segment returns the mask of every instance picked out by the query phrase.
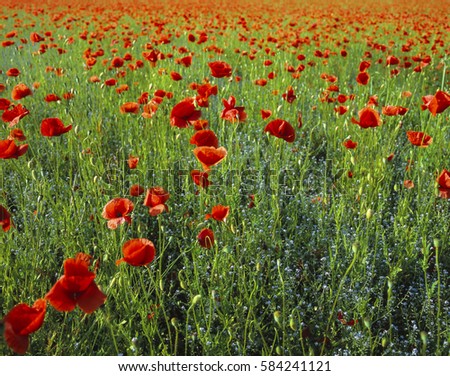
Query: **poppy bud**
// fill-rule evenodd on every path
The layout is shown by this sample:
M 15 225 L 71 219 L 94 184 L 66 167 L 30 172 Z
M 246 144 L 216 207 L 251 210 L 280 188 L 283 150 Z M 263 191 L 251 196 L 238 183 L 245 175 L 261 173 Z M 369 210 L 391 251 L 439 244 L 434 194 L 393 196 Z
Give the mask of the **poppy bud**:
M 192 306 L 194 306 L 201 300 L 202 296 L 199 294 L 197 295 L 195 295 L 192 300 Z
M 438 238 L 434 238 L 433 240 L 433 244 L 436 249 L 438 249 L 440 246 L 440 240 Z
M 294 331 L 296 331 L 298 328 L 297 323 L 295 321 L 294 317 L 291 316 L 289 326 L 290 324 L 290 328 Z
M 425 331 L 421 331 L 420 334 L 421 340 L 424 346 L 426 346 L 427 345 L 427 341 L 428 335 Z
M 277 324 L 281 325 L 282 318 L 282 314 L 279 310 L 275 311 L 273 315 L 274 315 L 274 318 L 277 323 Z

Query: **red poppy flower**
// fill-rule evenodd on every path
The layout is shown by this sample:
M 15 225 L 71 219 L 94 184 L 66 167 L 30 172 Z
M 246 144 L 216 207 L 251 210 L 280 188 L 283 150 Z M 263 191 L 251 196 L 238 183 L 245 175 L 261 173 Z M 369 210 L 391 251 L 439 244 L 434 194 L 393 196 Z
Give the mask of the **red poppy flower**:
M 154 94 L 155 97 L 159 97 L 164 98 L 166 96 L 167 92 L 161 89 L 159 89 L 155 91 Z
M 114 198 L 107 203 L 104 208 L 102 213 L 102 217 L 108 220 L 107 225 L 109 229 L 115 229 L 121 224 L 125 222 L 131 223 L 131 218 L 129 215 L 134 208 L 133 202 L 128 199 L 124 198 Z
M 30 35 L 30 41 L 34 43 L 38 43 L 45 40 L 45 38 L 41 37 L 38 33 L 34 32 L 33 31 Z
M 192 57 L 193 56 L 189 55 L 182 58 L 176 60 L 176 63 L 180 64 L 186 67 L 190 67 L 192 63 Z
M 149 100 L 149 93 L 147 92 L 143 92 L 137 100 L 138 104 L 143 105 L 147 104 Z
M 210 146 L 202 146 L 194 149 L 193 152 L 196 157 L 203 167 L 204 171 L 209 171 L 212 166 L 216 165 L 222 161 L 226 157 L 227 153 L 226 149 L 223 147 L 217 148 Z
M 88 270 L 90 263 L 90 256 L 79 252 L 76 257 L 64 260 L 64 274 L 54 285 L 44 298 L 58 311 L 72 311 L 78 305 L 82 311 L 88 314 L 92 313 L 106 301 L 106 296 L 98 287 L 94 281 L 96 274 Z
M 255 80 L 255 85 L 261 86 L 263 87 L 267 85 L 267 80 L 265 79 L 259 79 Z
M 108 78 L 110 79 L 105 80 L 104 84 L 106 85 L 104 86 L 115 86 L 117 84 L 117 80 L 113 78 Z
M 182 80 L 182 76 L 178 72 L 172 71 L 170 74 L 170 75 L 172 79 L 172 80 L 177 81 L 178 81 Z
M 197 131 L 209 128 L 209 124 L 208 120 L 204 119 L 200 119 L 193 122 L 192 123 L 195 131 Z
M 401 116 L 405 115 L 408 110 L 408 108 L 397 106 L 387 105 L 389 106 L 386 106 L 382 107 L 382 114 L 388 116 L 394 116 L 401 115 Z
M 348 321 L 345 319 L 343 314 L 342 311 L 339 311 L 337 317 L 340 322 L 344 325 L 349 326 L 353 326 L 359 321 L 357 320 L 353 320 L 353 319 Z
M 25 154 L 28 149 L 28 144 L 21 145 L 19 146 L 15 144 L 14 140 L 6 139 L 8 140 L 0 140 L 0 159 L 9 159 L 13 158 L 16 159 L 24 154 Z
M 92 75 L 89 79 L 89 81 L 93 83 L 97 83 L 101 82 L 100 78 L 99 77 L 94 75 L 93 77 Z
M 8 38 L 13 38 L 18 36 L 18 32 L 17 30 L 13 30 L 11 31 L 6 33 L 5 37 Z
M 132 239 L 128 241 L 123 245 L 122 250 L 124 257 L 116 261 L 116 266 L 124 262 L 125 262 L 133 266 L 144 266 L 150 263 L 154 260 L 156 252 L 154 245 L 150 240 L 143 238 L 139 238 L 135 239 Z
M 192 170 L 191 173 L 191 177 L 196 185 L 205 188 L 212 184 L 211 183 L 208 179 L 208 173 L 197 170 Z
M 160 214 L 165 211 L 167 212 L 169 211 L 167 205 L 164 203 L 170 198 L 170 194 L 163 189 L 165 188 L 159 187 L 154 187 L 147 190 L 146 196 L 144 200 L 144 206 L 150 207 L 149 214 L 152 216 L 156 216 Z
M 49 118 L 42 120 L 40 130 L 42 135 L 46 137 L 50 137 L 59 136 L 70 131 L 72 129 L 72 125 L 65 127 L 63 123 L 60 119 L 56 118 Z
M 386 60 L 386 64 L 387 66 L 394 65 L 398 65 L 400 61 L 399 60 L 397 57 L 393 56 L 388 56 Z
M 115 89 L 115 91 L 119 94 L 123 93 L 124 92 L 129 90 L 129 86 L 126 84 L 121 84 L 120 86 Z M 131 102 L 134 103 L 136 102 Z M 135 113 L 137 112 L 132 112 Z M 134 106 L 133 104 L 132 106 Z
M 11 130 L 9 135 L 8 138 L 10 140 L 25 141 L 26 139 L 26 137 L 21 129 L 15 128 Z
M 135 114 L 139 113 L 139 104 L 136 102 L 126 102 L 128 103 L 124 103 L 121 107 L 120 105 L 120 112 L 123 114 L 127 113 L 131 113 Z
M 415 185 L 414 184 L 412 180 L 404 180 L 404 186 L 406 189 L 410 189 L 414 188 Z
M 117 56 L 113 58 L 111 62 L 111 67 L 115 68 L 119 68 L 123 66 L 124 64 L 124 59 L 120 57 Z
M 130 169 L 136 169 L 139 161 L 139 157 L 137 157 L 130 155 L 127 161 L 128 165 Z
M 283 139 L 288 142 L 291 143 L 295 141 L 295 131 L 291 124 L 281 119 L 275 119 L 265 126 L 264 132 L 268 132 L 275 137 Z
M 217 205 L 212 208 L 212 212 L 210 214 L 206 214 L 205 217 L 206 220 L 212 218 L 218 221 L 225 221 L 229 213 L 229 206 Z
M 7 47 L 11 46 L 15 44 L 15 41 L 9 40 L 4 40 L 6 41 L 2 41 L 2 47 Z
M 11 227 L 11 223 L 10 214 L 7 210 L 6 208 L 1 205 L 0 206 L 0 225 L 2 228 L 4 232 L 5 232 L 9 231 Z
M 231 66 L 227 63 L 222 61 L 217 61 L 213 62 L 207 63 L 211 71 L 211 75 L 214 77 L 218 78 L 229 77 L 232 75 L 232 70 Z
M 437 113 L 441 113 L 450 106 L 450 94 L 442 91 L 438 90 L 434 96 L 429 95 L 422 97 L 423 105 L 420 106 L 422 110 L 428 109 L 434 117 Z
M 198 146 L 212 146 L 216 148 L 218 147 L 218 139 L 215 133 L 211 130 L 202 130 L 198 131 L 192 136 L 189 143 Z
M 360 72 L 364 72 L 371 66 L 371 62 L 369 61 L 363 61 L 360 63 L 359 70 Z
M 202 230 L 201 230 L 197 237 L 199 243 L 201 247 L 209 249 L 213 247 L 214 243 L 214 235 L 213 231 L 207 228 L 206 228 Z
M 249 197 L 250 201 L 248 205 L 248 208 L 252 208 L 255 207 L 255 196 L 254 194 L 250 194 Z
M 376 106 L 380 105 L 378 103 L 378 96 L 376 95 L 372 95 L 371 97 L 370 95 L 368 102 L 367 101 L 367 106 Z
M 141 185 L 137 184 L 135 184 L 130 187 L 130 195 L 134 197 L 137 197 L 143 194 L 145 190 L 144 189 Z
M 424 148 L 429 146 L 432 142 L 433 141 L 432 137 L 428 135 L 423 132 L 411 131 L 407 131 L 406 134 L 408 138 L 412 145 Z
M 320 77 L 326 81 L 333 83 L 338 81 L 336 80 L 338 80 L 336 76 L 325 73 L 322 73 Z
M 297 98 L 292 87 L 290 86 L 289 85 L 286 92 L 282 94 L 282 98 L 288 102 L 289 103 L 291 103 Z
M 339 94 L 337 97 L 337 101 L 342 104 L 346 102 L 349 98 L 349 96 L 343 94 Z
M 55 94 L 48 94 L 44 99 L 47 103 L 52 102 L 60 101 L 61 99 L 60 97 Z
M 337 114 L 342 115 L 346 113 L 350 107 L 341 105 L 336 107 L 335 106 L 334 110 Z
M 231 122 L 236 122 L 234 121 L 242 122 L 246 120 L 247 116 L 245 112 L 245 107 L 235 107 L 236 101 L 235 97 L 234 96 L 230 96 L 228 100 L 223 99 L 222 102 L 225 108 L 223 110 L 221 114 L 221 118 L 227 120 Z
M 343 142 L 343 146 L 348 149 L 355 149 L 357 147 L 358 143 L 356 142 L 354 142 L 350 139 L 347 140 Z
M 147 104 L 143 106 L 143 110 L 142 117 L 147 118 L 152 118 L 156 112 L 159 106 L 162 102 L 162 97 L 155 96 L 155 97 L 150 100 Z
M 268 118 L 272 115 L 272 111 L 263 109 L 261 111 L 261 116 L 263 120 L 267 119 Z
M 19 83 L 12 89 L 11 96 L 13 100 L 19 100 L 28 96 L 32 95 L 32 93 L 31 89 L 26 86 L 25 84 L 21 83 Z
M 198 95 L 198 97 L 200 97 L 204 99 L 208 99 L 209 97 L 213 95 L 217 95 L 218 91 L 218 87 L 219 86 L 215 85 L 214 86 L 209 83 L 204 83 L 206 84 L 198 85 L 196 88 Z
M 0 111 L 4 111 L 9 109 L 8 108 L 11 106 L 11 102 L 8 99 L 4 98 L 0 98 Z
M 170 117 L 170 122 L 172 126 L 175 126 L 180 128 L 184 128 L 188 127 L 191 122 L 198 120 L 201 116 L 201 110 L 196 110 L 194 103 L 194 98 L 186 98 L 174 106 L 171 112 Z
M 43 324 L 46 312 L 46 301 L 43 299 L 38 299 L 31 307 L 25 303 L 21 303 L 13 307 L 6 315 L 3 320 L 4 326 L 4 337 L 7 344 L 14 352 L 21 355 L 25 354 L 29 346 L 29 335 L 32 333 L 37 331 Z
M 364 71 L 362 72 L 360 72 L 356 78 L 357 83 L 361 85 L 367 85 L 370 79 L 370 74 Z
M 372 108 L 370 107 L 366 107 L 362 109 L 358 112 L 358 114 L 360 119 L 359 121 L 352 117 L 351 119 L 352 123 L 359 125 L 362 128 L 376 127 L 381 125 L 383 123 L 382 122 L 379 116 L 379 113 Z
M 10 127 L 11 127 L 15 125 L 19 122 L 19 120 L 29 114 L 29 111 L 24 107 L 20 104 L 16 105 L 12 109 L 4 111 L 2 115 L 2 119 L 4 122 L 8 122 Z
M 437 179 L 439 192 L 440 197 L 446 199 L 450 199 L 450 173 L 447 169 L 443 169 Z
M 10 77 L 16 77 L 20 75 L 20 73 L 19 69 L 15 68 L 11 68 L 7 70 L 6 75 Z

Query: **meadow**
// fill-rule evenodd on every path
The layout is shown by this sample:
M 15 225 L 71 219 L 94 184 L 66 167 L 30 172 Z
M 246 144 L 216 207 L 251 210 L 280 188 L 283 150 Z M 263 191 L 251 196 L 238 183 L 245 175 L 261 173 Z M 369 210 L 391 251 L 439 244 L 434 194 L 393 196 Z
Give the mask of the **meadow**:
M 101 1 L 91 5 L 83 0 L 0 2 L 0 115 L 0 279 L 1 355 L 450 355 L 450 118 L 450 18 L 448 1 L 388 1 L 344 1 L 331 5 L 326 2 L 210 1 Z

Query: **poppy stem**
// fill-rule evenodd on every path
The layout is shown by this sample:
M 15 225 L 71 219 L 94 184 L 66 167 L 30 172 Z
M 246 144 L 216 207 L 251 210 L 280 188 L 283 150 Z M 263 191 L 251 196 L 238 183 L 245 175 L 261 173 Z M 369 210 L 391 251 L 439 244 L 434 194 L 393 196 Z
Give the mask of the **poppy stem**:
M 440 324 L 441 320 L 441 282 L 439 262 L 439 248 L 440 248 L 438 244 L 435 244 L 435 253 L 436 251 L 435 260 L 437 276 L 437 310 L 436 314 L 437 332 L 436 330 L 437 336 L 436 355 L 441 355 L 440 343 L 441 333 L 441 328 Z
M 444 64 L 442 75 L 441 84 L 440 90 L 443 91 L 444 89 L 445 79 L 447 71 L 447 66 Z
M 341 279 L 341 281 L 338 287 L 338 289 L 335 296 L 328 320 L 324 335 L 326 335 L 329 329 L 332 318 L 333 319 L 338 299 L 339 299 L 340 293 L 348 275 L 352 269 L 354 265 L 355 264 L 359 254 L 360 253 L 356 250 L 354 253 L 353 258 Z M 321 349 L 320 355 L 323 355 L 323 353 L 325 349 L 326 341 L 324 341 L 324 342 Z

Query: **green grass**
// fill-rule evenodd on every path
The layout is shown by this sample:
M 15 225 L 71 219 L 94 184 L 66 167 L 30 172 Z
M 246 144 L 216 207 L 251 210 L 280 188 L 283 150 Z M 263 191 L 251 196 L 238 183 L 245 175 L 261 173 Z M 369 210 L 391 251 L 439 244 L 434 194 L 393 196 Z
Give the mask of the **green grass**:
M 31 111 L 18 125 L 26 134 L 29 151 L 17 160 L 0 160 L 0 203 L 10 211 L 15 228 L 0 235 L 0 317 L 21 301 L 30 304 L 44 296 L 63 273 L 63 261 L 81 251 L 100 261 L 96 281 L 107 296 L 106 304 L 89 316 L 78 310 L 62 314 L 48 305 L 44 326 L 31 336 L 29 355 L 449 355 L 450 201 L 438 198 L 436 178 L 442 169 L 450 169 L 450 134 L 449 111 L 434 116 L 420 109 L 421 97 L 440 89 L 448 92 L 448 56 L 442 46 L 433 55 L 430 44 L 421 43 L 428 15 L 404 7 L 407 17 L 376 17 L 360 11 L 354 18 L 344 8 L 336 8 L 336 21 L 324 10 L 282 11 L 273 19 L 269 7 L 259 20 L 251 5 L 240 9 L 191 9 L 194 30 L 207 30 L 210 39 L 203 45 L 188 43 L 184 9 L 161 9 L 157 15 L 132 8 L 123 14 L 115 7 L 94 15 L 76 6 L 66 14 L 66 7 L 35 16 L 23 9 L 7 9 L 2 34 L 17 28 L 16 46 L 2 48 L 0 66 L 5 99 L 16 83 L 41 83 L 35 94 L 20 101 Z M 207 119 L 229 156 L 209 172 L 213 185 L 197 194 L 189 171 L 201 168 L 188 141 L 195 131 L 170 127 L 169 112 L 183 98 L 197 94 L 188 88 L 189 82 L 201 83 L 205 77 L 219 86 L 219 95 L 210 97 L 210 108 L 202 108 L 202 119 Z M 111 48 L 118 48 L 117 57 L 129 52 L 140 60 L 144 44 L 161 36 L 153 24 L 143 25 L 144 13 L 152 20 L 167 21 L 161 34 L 173 34 L 170 44 L 154 45 L 161 53 L 174 55 L 151 68 L 149 63 L 117 80 L 130 88 L 119 96 L 113 88 L 88 82 L 94 74 L 103 81 L 116 75 L 100 62 L 112 58 Z M 405 116 L 383 117 L 382 126 L 364 130 L 349 121 L 366 104 L 370 95 L 377 95 L 380 106 L 399 105 L 410 108 Z M 116 266 L 124 242 L 140 236 L 154 241 L 158 256 L 148 267 Z M 160 88 L 174 93 L 173 99 L 165 99 L 152 119 L 118 112 L 120 105 Z M 142 197 L 131 198 L 128 189 L 137 182 L 146 188 L 162 186 L 170 193 L 169 212 L 150 218 Z M 114 197 L 129 197 L 136 203 L 131 223 L 110 231 L 101 215 L 104 205 Z M 346 114 L 338 117 L 332 109 L 338 103 L 322 103 L 319 99 L 330 84 L 319 77 L 323 72 L 337 76 L 340 93 L 357 95 Z M 393 78 L 385 63 L 386 55 L 411 56 L 430 53 L 433 61 L 418 74 L 406 68 Z M 280 117 L 296 127 L 297 140 L 292 144 L 262 133 L 267 122 Z M 51 29 L 55 42 L 69 52 L 60 56 L 54 48 L 39 56 L 39 44 L 26 43 L 21 50 L 15 47 L 34 30 L 41 35 Z M 249 116 L 245 123 L 230 123 L 220 118 L 222 99 L 233 95 Z M 73 124 L 73 130 L 57 138 L 44 138 L 39 133 L 40 122 L 46 117 L 58 117 L 66 124 Z M 207 63 L 218 59 L 228 62 L 242 81 L 212 78 Z M 432 146 L 418 149 L 407 142 L 406 130 L 420 130 L 434 137 Z M 217 203 L 231 206 L 227 223 L 204 221 L 205 214 Z M 91 45 L 79 38 L 87 20 L 89 33 L 114 22 L 117 26 Z M 217 240 L 212 250 L 199 247 L 196 236 L 207 225 L 214 231 Z M 106 51 L 91 70 L 84 69 L 82 54 L 89 47 Z M 360 87 L 355 80 L 361 60 L 371 60 L 369 85 Z M 174 63 L 181 45 L 193 52 L 193 66 L 186 68 Z M 149 35 L 133 35 L 130 49 L 110 42 L 128 31 L 139 34 L 147 26 Z M 43 99 L 49 93 L 60 95 L 72 89 L 75 95 L 73 100 L 47 104 Z M 449 40 L 443 26 L 449 16 L 434 14 L 435 27 L 448 47 Z M 285 63 L 306 66 L 299 79 L 293 79 L 285 69 Z M 312 40 L 296 48 L 290 46 L 291 34 L 301 27 L 300 37 Z M 290 85 L 298 97 L 291 105 L 280 97 Z M 273 71 L 278 75 L 263 88 L 253 83 Z M 181 73 L 183 80 L 174 83 L 168 74 L 158 74 L 160 68 Z M 367 46 L 367 36 L 388 47 L 386 52 Z M 126 163 L 130 154 L 141 157 L 137 168 L 131 171 Z M 348 136 L 359 144 L 355 150 L 346 150 L 341 144 Z M 358 320 L 354 326 L 344 326 L 336 317 L 341 310 L 347 320 Z M 3 72 L 14 66 L 22 72 L 19 77 L 7 77 Z M 337 52 L 326 59 L 313 56 L 317 50 Z M 64 76 L 44 72 L 47 66 L 64 69 Z M 272 118 L 262 122 L 260 109 L 272 109 Z M 409 38 L 415 42 L 410 53 L 400 50 Z M 249 29 L 235 23 L 241 13 L 247 18 Z M 204 49 L 212 44 L 224 49 L 222 55 Z M 236 48 L 256 55 L 255 61 L 235 52 Z M 69 15 L 76 16 L 69 31 L 63 26 Z M 1 140 L 9 135 L 7 124 L 1 124 Z M 408 179 L 414 181 L 414 189 L 405 189 L 402 182 Z M 62 21 L 51 22 L 54 13 L 63 12 Z M 13 354 L 2 341 L 0 354 Z M 298 112 L 302 112 L 303 126 L 297 129 Z M 255 206 L 249 209 L 250 193 L 255 195 Z M 344 45 L 349 55 L 345 59 L 339 55 Z M 303 62 L 295 59 L 300 52 L 308 57 Z M 413 18 L 424 24 L 413 30 Z M 284 43 L 267 42 L 269 35 Z M 407 90 L 413 93 L 408 99 L 400 95 Z M 266 59 L 274 61 L 272 66 L 262 66 Z M 363 24 L 373 16 L 375 24 Z M 239 41 L 238 32 L 249 40 Z M 276 55 L 266 55 L 266 46 Z M 415 162 L 407 171 L 408 159 Z M 73 35 L 74 44 L 65 43 Z M 27 26 L 34 19 L 36 27 Z M 372 58 L 363 57 L 370 50 Z

